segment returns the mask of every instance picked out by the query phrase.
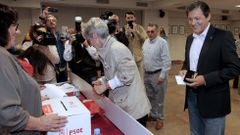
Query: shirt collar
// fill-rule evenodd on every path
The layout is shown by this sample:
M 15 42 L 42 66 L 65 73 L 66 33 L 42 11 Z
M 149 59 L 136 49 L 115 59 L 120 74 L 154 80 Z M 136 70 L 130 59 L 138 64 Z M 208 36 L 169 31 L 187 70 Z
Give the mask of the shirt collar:
M 151 44 L 156 42 L 158 36 L 157 36 L 152 40 L 149 39 L 149 41 Z
M 205 38 L 209 29 L 210 25 L 210 22 L 203 32 L 199 35 L 198 35 L 194 33 L 193 34 L 194 39 L 195 38 L 200 37 L 204 37 Z

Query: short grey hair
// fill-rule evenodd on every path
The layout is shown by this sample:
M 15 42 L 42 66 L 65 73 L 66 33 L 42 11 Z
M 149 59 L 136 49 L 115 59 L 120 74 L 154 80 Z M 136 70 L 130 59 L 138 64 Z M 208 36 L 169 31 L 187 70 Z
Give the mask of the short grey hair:
M 95 32 L 96 32 L 99 37 L 100 35 L 100 38 L 105 39 L 109 36 L 108 26 L 107 26 L 106 22 L 105 22 L 101 19 L 98 17 L 92 17 L 86 24 L 85 28 L 83 29 L 83 33 L 86 38 L 92 37 L 92 33 Z
M 148 27 L 154 27 L 155 25 L 156 31 L 159 31 L 159 27 L 158 24 L 150 23 L 149 22 Z

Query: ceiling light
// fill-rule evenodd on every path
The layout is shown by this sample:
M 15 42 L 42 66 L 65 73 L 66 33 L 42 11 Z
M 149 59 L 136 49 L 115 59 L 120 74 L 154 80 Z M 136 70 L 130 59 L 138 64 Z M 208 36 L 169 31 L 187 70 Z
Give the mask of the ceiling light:
M 236 5 L 235 7 L 240 8 L 240 5 Z

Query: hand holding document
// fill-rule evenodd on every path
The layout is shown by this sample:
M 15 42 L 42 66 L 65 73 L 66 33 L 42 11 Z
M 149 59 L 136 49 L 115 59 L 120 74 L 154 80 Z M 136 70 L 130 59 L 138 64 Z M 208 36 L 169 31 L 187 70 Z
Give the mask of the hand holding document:
M 175 75 L 175 78 L 178 85 L 186 85 L 186 84 L 183 79 L 183 77 L 179 75 Z

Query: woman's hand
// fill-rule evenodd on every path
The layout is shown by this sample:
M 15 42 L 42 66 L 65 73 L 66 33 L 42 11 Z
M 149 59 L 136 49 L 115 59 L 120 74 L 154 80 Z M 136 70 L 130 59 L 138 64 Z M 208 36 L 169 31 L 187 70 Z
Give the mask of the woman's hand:
M 40 117 L 38 117 L 30 116 L 27 123 L 26 127 L 23 129 L 26 130 L 43 131 L 47 131 L 56 132 L 60 131 L 61 127 L 62 129 L 68 121 L 67 122 L 67 117 L 65 116 L 60 116 L 56 114 L 47 114 L 49 115 L 44 115 Z
M 64 127 L 67 122 L 67 117 L 65 116 L 60 116 L 56 114 L 47 114 L 49 115 L 44 115 L 39 118 L 40 121 L 39 126 L 41 128 L 40 131 L 47 131 L 56 132 L 60 131 L 60 129 Z

